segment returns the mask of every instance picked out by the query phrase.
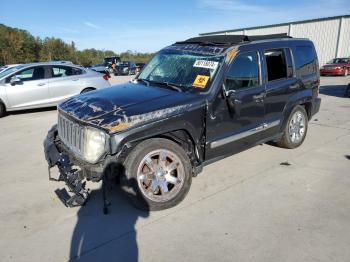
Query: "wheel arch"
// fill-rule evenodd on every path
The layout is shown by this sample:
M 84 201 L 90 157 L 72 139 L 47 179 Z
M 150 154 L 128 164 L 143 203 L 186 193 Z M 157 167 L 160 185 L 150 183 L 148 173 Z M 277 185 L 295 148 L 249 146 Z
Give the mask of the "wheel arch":
M 82 89 L 80 93 L 88 92 L 86 91 L 88 90 L 93 91 L 97 89 L 93 87 L 86 87 Z
M 197 149 L 195 141 L 193 137 L 188 130 L 184 129 L 176 129 L 172 130 L 168 130 L 160 133 L 142 137 L 128 141 L 124 145 L 120 150 L 118 158 L 122 160 L 126 158 L 126 157 L 138 144 L 142 142 L 150 139 L 161 138 L 170 140 L 179 145 L 184 149 L 188 156 L 193 166 L 199 165 L 197 164 L 201 162 L 200 154 Z
M 292 111 L 295 107 L 299 105 L 304 107 L 306 111 L 309 120 L 311 119 L 312 103 L 312 90 L 310 89 L 306 89 L 291 96 L 285 107 L 283 111 L 282 119 L 282 123 L 280 131 L 282 132 L 284 129 L 287 123 L 289 117 Z
M 5 109 L 6 110 L 8 106 L 7 105 L 1 97 L 0 99 L 0 103 L 4 105 Z

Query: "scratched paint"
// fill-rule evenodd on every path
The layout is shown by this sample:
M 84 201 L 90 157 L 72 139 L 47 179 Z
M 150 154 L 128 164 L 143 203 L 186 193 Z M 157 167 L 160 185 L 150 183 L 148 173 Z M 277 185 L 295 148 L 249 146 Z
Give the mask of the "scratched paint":
M 111 133 L 112 133 L 128 128 L 138 125 L 139 125 L 152 121 L 154 121 L 169 117 L 173 115 L 175 115 L 185 111 L 185 110 L 191 106 L 190 104 L 186 105 L 182 105 L 164 109 L 158 110 L 155 111 L 142 114 L 130 116 L 124 115 L 114 123 L 106 125 L 101 126 L 106 129 Z

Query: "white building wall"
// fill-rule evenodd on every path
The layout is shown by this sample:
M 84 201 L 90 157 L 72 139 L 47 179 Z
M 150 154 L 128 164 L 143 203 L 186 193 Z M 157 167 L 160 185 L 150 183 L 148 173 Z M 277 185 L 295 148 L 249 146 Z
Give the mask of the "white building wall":
M 226 32 L 216 33 L 214 34 L 226 34 L 230 35 L 234 34 L 239 35 L 245 34 L 246 35 L 258 35 L 271 34 L 286 33 L 296 38 L 309 38 L 314 42 L 319 60 L 321 66 L 330 60 L 336 57 L 350 57 L 350 19 L 349 15 L 344 17 L 337 17 L 312 21 L 298 22 L 280 25 L 273 25 L 259 28 L 232 30 Z M 209 35 L 214 33 L 208 33 Z M 340 29 L 341 24 L 341 31 Z
M 225 34 L 230 35 L 244 35 L 244 31 L 243 30 L 240 30 L 232 32 L 228 32 Z
M 336 56 L 337 48 L 338 35 L 340 19 L 335 19 L 333 20 L 319 21 L 302 24 L 298 24 L 292 25 L 292 31 L 291 36 L 298 38 L 308 38 L 313 41 L 317 52 L 320 65 L 324 64 Z
M 343 20 L 341 36 L 339 47 L 339 57 L 350 57 L 350 17 L 346 18 L 343 18 Z
M 288 35 L 289 26 L 287 25 L 283 26 L 275 26 L 264 28 L 255 29 L 251 29 L 245 30 L 247 32 L 244 34 L 249 35 L 257 35 L 272 34 L 287 33 Z

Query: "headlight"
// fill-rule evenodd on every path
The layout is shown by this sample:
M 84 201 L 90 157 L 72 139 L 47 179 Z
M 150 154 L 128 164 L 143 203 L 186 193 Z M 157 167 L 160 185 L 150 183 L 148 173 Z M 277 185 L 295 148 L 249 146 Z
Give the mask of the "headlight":
M 84 157 L 86 161 L 92 163 L 96 163 L 103 154 L 105 152 L 106 146 L 106 134 L 102 131 L 96 129 L 88 128 L 87 127 L 85 135 L 85 140 Z

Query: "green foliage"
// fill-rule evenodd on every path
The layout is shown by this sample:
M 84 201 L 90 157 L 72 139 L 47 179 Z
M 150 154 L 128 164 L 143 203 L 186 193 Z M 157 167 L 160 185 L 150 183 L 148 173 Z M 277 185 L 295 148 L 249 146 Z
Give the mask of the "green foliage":
M 110 50 L 105 50 L 87 49 L 80 51 L 75 48 L 75 42 L 67 43 L 58 38 L 50 37 L 43 39 L 34 37 L 27 31 L 15 28 L 8 27 L 0 23 L 0 65 L 5 64 L 26 63 L 42 61 L 65 60 L 72 61 L 73 63 L 85 66 L 102 63 L 104 57 L 113 56 L 117 56 L 117 54 Z M 139 53 L 131 51 L 120 53 L 121 60 L 131 60 L 137 62 L 147 62 L 152 58 L 153 54 L 149 53 Z
M 141 63 L 146 63 L 155 55 L 152 53 L 140 53 L 129 50 L 120 54 L 121 60 L 129 60 Z

